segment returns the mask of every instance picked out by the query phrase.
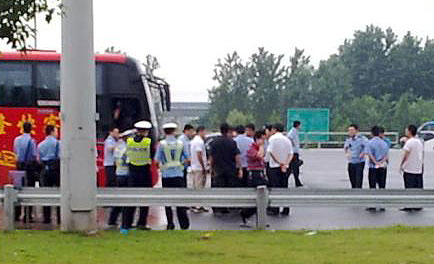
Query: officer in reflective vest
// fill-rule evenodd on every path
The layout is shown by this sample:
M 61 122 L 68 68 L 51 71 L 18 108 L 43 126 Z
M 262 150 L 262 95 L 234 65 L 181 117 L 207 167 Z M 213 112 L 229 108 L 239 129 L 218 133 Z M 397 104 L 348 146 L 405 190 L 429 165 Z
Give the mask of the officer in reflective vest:
M 162 184 L 163 188 L 185 188 L 185 182 L 183 170 L 184 170 L 184 165 L 188 162 L 187 158 L 187 154 L 184 150 L 184 146 L 182 141 L 176 139 L 175 134 L 177 127 L 176 123 L 169 123 L 162 126 L 166 136 L 165 139 L 161 141 L 156 154 L 156 161 L 159 163 L 162 176 Z M 190 225 L 186 207 L 177 207 L 176 210 L 180 228 L 184 230 L 189 228 Z M 172 207 L 165 207 L 167 222 L 167 230 L 171 230 L 175 229 L 175 225 L 173 221 Z
M 150 132 L 153 125 L 147 121 L 140 121 L 134 125 L 137 130 L 137 134 L 133 137 L 128 138 L 127 141 L 126 155 L 129 163 L 129 170 L 128 187 L 152 187 L 151 165 L 154 152 L 152 139 L 150 137 Z M 149 207 L 140 207 L 139 219 L 136 225 L 138 229 L 147 230 L 151 230 L 147 225 L 147 219 Z M 132 227 L 136 209 L 131 207 L 126 210 L 126 224 L 124 228 L 128 229 Z

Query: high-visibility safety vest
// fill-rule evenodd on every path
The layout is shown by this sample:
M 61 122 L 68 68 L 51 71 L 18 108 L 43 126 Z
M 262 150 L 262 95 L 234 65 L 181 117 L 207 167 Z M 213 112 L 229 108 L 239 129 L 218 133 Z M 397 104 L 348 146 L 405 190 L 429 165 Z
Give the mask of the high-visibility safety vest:
M 160 143 L 160 149 L 161 147 L 164 154 L 166 162 L 163 163 L 161 167 L 163 170 L 168 168 L 177 167 L 184 168 L 184 164 L 182 163 L 181 158 L 183 152 L 184 146 L 182 141 L 178 140 L 175 142 L 167 142 L 166 140 L 162 140 Z
M 129 174 L 128 159 L 126 155 L 126 143 L 122 143 L 115 147 L 113 157 L 114 155 L 116 167 L 116 175 L 119 176 L 126 176 Z
M 151 139 L 146 137 L 144 137 L 140 142 L 136 142 L 133 138 L 128 138 L 127 141 L 127 149 L 126 154 L 130 164 L 137 166 L 141 166 L 148 165 L 152 163 L 151 154 Z

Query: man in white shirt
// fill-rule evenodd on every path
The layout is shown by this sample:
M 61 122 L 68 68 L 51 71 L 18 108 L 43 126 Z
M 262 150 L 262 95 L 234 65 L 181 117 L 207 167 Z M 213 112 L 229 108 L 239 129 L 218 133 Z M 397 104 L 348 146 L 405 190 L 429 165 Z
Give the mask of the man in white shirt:
M 195 131 L 193 126 L 190 124 L 186 124 L 184 127 L 183 132 L 184 133 L 177 138 L 182 141 L 184 145 L 184 147 L 187 157 L 188 160 L 184 167 L 184 171 L 183 172 L 184 176 L 184 180 L 185 184 L 187 184 L 187 180 L 188 168 L 190 166 L 190 162 L 189 160 L 191 159 L 190 146 L 191 139 L 193 138 L 194 134 Z M 187 186 L 188 185 L 184 186 L 187 187 Z
M 300 148 L 299 131 L 301 128 L 301 122 L 299 121 L 293 121 L 293 126 L 287 135 L 291 142 L 293 146 L 293 150 L 294 154 L 293 158 L 290 164 L 291 173 L 293 173 L 296 187 L 302 187 L 303 185 L 299 178 L 300 170 L 300 166 L 301 162 L 299 158 L 300 156 Z
M 293 147 L 291 141 L 281 133 L 285 130 L 283 124 L 278 123 L 273 125 L 272 130 L 272 135 L 269 140 L 269 143 L 267 151 L 270 154 L 269 169 L 268 175 L 270 187 L 275 187 L 286 188 L 288 187 L 289 165 L 293 157 Z M 273 215 L 279 214 L 279 208 L 271 208 L 269 212 Z M 289 208 L 285 207 L 281 213 L 284 215 L 289 215 Z
M 119 129 L 115 127 L 112 127 L 109 132 L 109 134 L 105 140 L 104 143 L 104 163 L 106 178 L 106 186 L 109 187 L 117 187 L 116 176 L 115 170 L 116 170 L 114 155 L 113 157 L 115 146 L 116 148 L 118 137 L 119 139 Z
M 403 148 L 404 154 L 402 159 L 400 168 L 403 173 L 404 183 L 406 189 L 411 188 L 423 189 L 423 146 L 422 141 L 415 137 L 417 132 L 417 127 L 411 124 L 406 130 L 407 139 L 405 144 Z M 423 208 L 403 208 L 402 211 L 417 211 Z
M 197 133 L 193 140 L 190 143 L 191 162 L 191 166 L 193 177 L 193 189 L 202 189 L 205 187 L 207 171 L 208 170 L 206 152 L 204 139 L 205 141 L 206 130 L 204 126 L 199 126 L 197 129 Z
M 191 163 L 191 172 L 193 183 L 193 188 L 197 190 L 203 189 L 205 186 L 207 177 L 208 165 L 206 153 L 205 144 L 206 129 L 203 125 L 196 128 L 196 135 L 190 143 Z M 198 212 L 202 211 L 205 212 L 209 211 L 206 208 L 202 207 L 199 208 L 193 207 L 193 212 Z

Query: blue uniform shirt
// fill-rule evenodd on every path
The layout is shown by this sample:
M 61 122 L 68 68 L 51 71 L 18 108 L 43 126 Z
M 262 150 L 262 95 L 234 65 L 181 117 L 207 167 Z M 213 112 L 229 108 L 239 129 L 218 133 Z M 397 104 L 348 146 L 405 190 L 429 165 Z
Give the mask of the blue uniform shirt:
M 116 146 L 117 142 L 115 138 L 109 135 L 104 142 L 104 163 L 103 161 L 104 166 L 115 166 L 115 159 L 113 153 L 114 155 L 114 149 Z
M 27 162 L 36 160 L 37 153 L 36 150 L 36 144 L 34 140 L 31 136 L 30 134 L 24 134 L 22 135 L 17 137 L 14 141 L 14 151 L 17 156 L 18 163 L 19 162 Z
M 187 136 L 184 134 L 182 134 L 178 139 L 183 142 L 184 146 L 184 150 L 186 157 L 186 159 L 191 159 L 191 152 L 190 147 L 191 139 Z M 185 164 L 185 168 L 189 167 L 187 166 L 189 165 Z
M 183 177 L 184 175 L 183 168 L 181 167 L 170 167 L 165 169 L 161 169 L 162 177 L 164 178 L 168 178 Z M 158 148 L 155 156 L 155 160 L 161 164 L 163 164 L 167 163 L 167 159 L 166 159 L 163 146 L 160 144 Z M 176 143 L 178 140 L 173 136 L 169 136 L 164 140 L 169 143 Z M 187 157 L 185 150 L 185 145 L 184 147 L 181 156 L 181 163 L 185 163 L 184 162 Z M 172 151 L 172 156 L 176 154 Z
M 382 160 L 386 157 L 387 157 L 389 150 L 389 146 L 386 141 L 378 137 L 374 137 L 369 141 L 368 146 L 368 148 L 367 153 L 373 156 L 376 160 L 378 162 Z M 370 168 L 375 168 L 375 164 L 370 158 L 369 167 Z
M 300 143 L 298 131 L 297 129 L 293 127 L 289 132 L 287 136 L 291 141 L 293 144 L 293 152 L 298 154 L 300 151 Z
M 60 146 L 59 145 L 59 141 L 53 136 L 47 136 L 44 141 L 43 141 L 38 145 L 38 149 L 39 159 L 42 161 L 51 161 L 59 159 L 59 150 Z
M 349 163 L 355 164 L 356 163 L 361 163 L 365 162 L 365 156 L 361 157 L 362 154 L 366 154 L 367 152 L 367 146 L 368 142 L 367 138 L 359 134 L 358 134 L 353 137 L 347 139 L 345 142 L 344 146 L 345 150 L 346 150 L 350 151 L 351 155 L 350 160 L 349 158 Z
M 390 149 L 392 145 L 391 141 L 387 138 L 385 137 L 381 139 L 384 140 L 387 144 L 389 148 Z
M 241 167 L 246 168 L 248 167 L 247 156 L 247 152 L 251 145 L 254 141 L 253 139 L 248 137 L 244 134 L 241 134 L 234 138 L 234 142 L 235 141 L 240 152 Z

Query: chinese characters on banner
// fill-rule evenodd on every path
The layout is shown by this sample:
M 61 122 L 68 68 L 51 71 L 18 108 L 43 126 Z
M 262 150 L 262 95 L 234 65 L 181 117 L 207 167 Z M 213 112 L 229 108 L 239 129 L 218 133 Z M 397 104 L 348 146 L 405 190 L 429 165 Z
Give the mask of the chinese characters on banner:
M 45 108 L 24 108 L 0 107 L 0 186 L 5 184 L 8 179 L 8 171 L 15 168 L 16 157 L 13 151 L 13 142 L 16 137 L 23 133 L 23 129 L 22 126 L 24 122 L 30 122 L 33 128 L 31 133 L 34 139 L 39 143 L 45 138 L 45 127 L 48 125 L 53 125 L 59 128 L 60 124 L 59 112 L 55 109 Z

